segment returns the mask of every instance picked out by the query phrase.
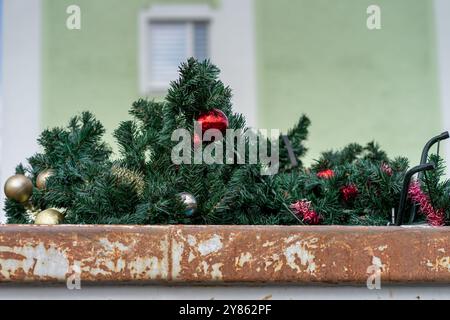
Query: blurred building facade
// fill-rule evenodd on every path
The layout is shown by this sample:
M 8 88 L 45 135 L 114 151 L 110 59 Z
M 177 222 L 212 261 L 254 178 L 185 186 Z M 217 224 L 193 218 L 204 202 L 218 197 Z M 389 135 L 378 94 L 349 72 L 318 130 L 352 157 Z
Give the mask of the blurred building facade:
M 112 142 L 111 134 L 120 121 L 128 118 L 127 110 L 133 101 L 144 96 L 159 99 L 164 96 L 170 79 L 176 78 L 176 65 L 187 57 L 209 58 L 221 68 L 223 81 L 232 87 L 235 110 L 244 114 L 251 126 L 288 130 L 304 112 L 312 119 L 308 159 L 312 161 L 321 151 L 340 147 L 351 142 L 378 141 L 391 156 L 404 155 L 418 161 L 422 146 L 428 138 L 450 127 L 450 109 L 448 91 L 443 89 L 449 82 L 449 24 L 446 18 L 450 9 L 448 0 L 404 0 L 164 0 L 4 0 L 3 21 L 5 52 L 3 63 L 4 97 L 2 123 L 2 178 L 10 175 L 13 165 L 36 150 L 36 138 L 41 128 L 64 125 L 72 115 L 84 110 L 91 110 L 104 123 L 108 131 L 107 141 Z M 375 3 L 381 10 L 381 30 L 368 30 L 366 23 L 368 17 L 367 8 Z M 79 7 L 79 30 L 75 27 Z

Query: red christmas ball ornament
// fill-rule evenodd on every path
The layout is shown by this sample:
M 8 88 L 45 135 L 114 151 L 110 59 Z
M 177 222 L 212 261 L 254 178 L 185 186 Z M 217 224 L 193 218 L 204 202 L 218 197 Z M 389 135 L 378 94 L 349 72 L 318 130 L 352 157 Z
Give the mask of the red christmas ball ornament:
M 358 195 L 359 191 L 355 185 L 354 184 L 350 184 L 341 188 L 340 191 L 343 198 L 346 202 L 354 199 Z
M 327 179 L 329 179 L 335 176 L 334 171 L 331 169 L 327 169 L 325 170 L 320 171 L 316 174 L 318 178 Z
M 225 134 L 226 130 L 227 129 L 229 124 L 227 116 L 220 110 L 218 109 L 213 109 L 209 111 L 201 114 L 199 116 L 196 120 L 198 122 L 202 125 L 202 134 L 204 134 L 207 130 L 211 129 L 215 129 L 219 130 L 223 134 Z

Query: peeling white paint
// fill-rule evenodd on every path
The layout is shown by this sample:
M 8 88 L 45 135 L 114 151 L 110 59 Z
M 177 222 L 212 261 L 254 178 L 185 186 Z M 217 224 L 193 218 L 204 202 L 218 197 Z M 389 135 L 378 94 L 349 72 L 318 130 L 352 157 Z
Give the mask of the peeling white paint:
M 217 264 L 213 264 L 212 267 L 211 276 L 213 280 L 222 280 L 222 273 L 220 269 L 223 265 L 223 263 L 215 263 Z
M 264 260 L 265 266 L 264 270 L 267 271 L 268 267 L 269 267 L 273 264 L 280 260 L 280 258 L 278 254 L 271 254 L 273 255 L 269 257 L 265 257 Z
M 272 246 L 277 242 L 275 241 L 267 241 L 261 246 L 263 247 L 267 247 Z
M 0 252 L 10 253 L 24 256 L 24 259 L 0 259 L 1 268 L 0 272 L 4 277 L 9 278 L 11 274 L 13 274 L 22 269 L 24 273 L 30 273 L 34 276 L 45 277 L 49 277 L 61 280 L 65 279 L 66 274 L 69 269 L 69 261 L 64 251 L 59 250 L 58 248 L 52 245 L 47 249 L 41 242 L 36 246 L 26 245 L 22 247 L 15 247 L 11 248 L 6 246 L 0 246 Z
M 94 268 L 84 268 L 81 270 L 85 270 L 87 271 L 94 276 L 101 275 L 109 275 L 112 273 L 109 271 L 107 271 L 101 268 L 96 267 Z
M 274 271 L 277 272 L 281 270 L 284 264 L 282 260 L 277 260 L 279 261 L 275 262 L 274 267 Z
M 195 246 L 197 242 L 196 238 L 192 235 L 188 235 L 187 240 L 190 246 Z
M 202 241 L 198 246 L 198 250 L 202 256 L 205 256 L 214 252 L 221 250 L 223 246 L 220 235 L 215 234 L 208 240 Z
M 167 237 L 165 237 L 160 242 L 159 248 L 163 255 L 161 259 L 155 256 L 145 257 L 138 257 L 131 261 L 127 261 L 124 255 L 127 253 L 123 251 L 131 250 L 132 249 L 118 242 L 110 242 L 106 237 L 99 240 L 107 251 L 120 250 L 122 256 L 117 259 L 108 258 L 107 256 L 94 256 L 83 261 L 82 270 L 91 274 L 94 276 L 100 275 L 105 276 L 110 276 L 116 273 L 121 273 L 129 270 L 134 279 L 147 279 L 154 279 L 158 278 L 167 279 L 168 273 L 168 244 Z
M 379 246 L 378 249 L 379 251 L 383 251 L 388 248 L 388 245 L 383 245 L 385 246 Z
M 100 244 L 106 249 L 112 251 L 115 249 L 117 249 L 121 251 L 125 251 L 129 250 L 129 247 L 126 246 L 119 242 L 110 242 L 109 239 L 105 238 L 100 238 L 102 239 L 99 239 Z
M 289 236 L 289 237 L 284 239 L 284 242 L 287 243 L 293 242 L 294 240 L 298 239 L 298 235 L 291 235 L 293 236 Z
M 212 281 L 213 280 L 222 280 L 223 275 L 222 274 L 221 267 L 225 264 L 221 263 L 216 263 L 212 265 L 211 266 L 211 272 L 210 270 L 210 266 L 206 261 L 202 261 L 198 267 L 197 268 L 198 271 L 202 271 L 205 276 L 211 276 Z M 196 278 L 197 276 L 195 272 Z
M 209 265 L 206 261 L 202 261 L 201 264 L 201 265 L 203 268 L 203 272 L 206 276 L 208 273 Z
M 133 271 L 135 277 L 138 276 L 140 277 L 145 276 L 146 278 L 155 279 L 162 274 L 161 273 L 162 265 L 157 257 L 152 257 L 148 258 L 137 258 L 133 261 L 130 261 L 129 264 L 130 269 Z
M 240 267 L 241 268 L 243 267 L 245 263 L 250 263 L 252 260 L 252 254 L 249 252 L 245 252 L 247 253 L 240 253 L 242 254 L 238 257 L 236 257 L 235 261 L 236 261 L 235 265 Z
M 122 272 L 126 267 L 126 261 L 122 258 L 120 258 L 115 261 L 114 260 L 102 259 L 104 262 L 106 267 L 112 272 Z
M 162 261 L 160 263 L 161 271 L 161 278 L 166 279 L 168 278 L 169 270 L 169 242 L 167 234 L 160 242 L 160 248 L 163 255 Z
M 155 256 L 149 258 L 149 266 L 146 274 L 153 278 L 159 277 L 162 279 L 167 279 L 169 272 L 169 244 L 168 237 L 167 235 L 162 238 L 159 244 L 159 248 L 162 255 L 161 259 Z
M 433 263 L 429 260 L 428 259 L 426 265 L 433 271 L 434 271 L 438 272 L 441 268 L 443 269 L 447 269 L 448 272 L 450 272 L 450 256 L 445 256 L 447 257 L 437 258 L 436 259 L 434 263 Z
M 174 238 L 172 241 L 172 277 L 173 279 L 177 279 L 180 273 L 182 268 L 181 265 L 182 257 L 184 249 L 184 244 L 181 242 L 177 242 Z
M 118 270 L 118 272 L 123 272 L 121 271 L 125 270 L 127 262 L 122 258 L 119 258 L 116 263 L 116 270 Z
M 311 247 L 315 247 L 308 244 L 302 241 L 299 241 L 294 244 L 288 247 L 284 250 L 284 254 L 286 258 L 287 265 L 289 265 L 292 269 L 296 269 L 298 273 L 302 272 L 300 266 L 296 263 L 297 257 L 300 259 L 300 263 L 302 266 L 306 266 L 306 272 L 313 274 L 316 270 L 316 265 L 314 261 L 315 256 L 312 252 L 308 250 L 310 246 Z

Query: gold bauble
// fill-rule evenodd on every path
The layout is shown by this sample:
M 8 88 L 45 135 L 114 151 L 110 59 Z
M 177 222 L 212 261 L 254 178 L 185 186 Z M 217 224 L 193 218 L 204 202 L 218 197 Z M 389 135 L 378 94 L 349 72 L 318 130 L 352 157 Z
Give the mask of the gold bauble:
M 5 183 L 4 187 L 4 191 L 7 198 L 14 200 L 20 203 L 24 203 L 28 201 L 32 195 L 33 189 L 33 185 L 30 179 L 24 175 L 20 174 L 16 174 L 8 179 Z
M 60 224 L 63 220 L 63 216 L 61 212 L 55 209 L 51 208 L 45 210 L 38 213 L 35 219 L 34 224 L 43 225 L 51 225 Z
M 48 169 L 43 171 L 37 176 L 36 183 L 36 187 L 41 190 L 47 189 L 45 188 L 47 187 L 46 185 L 47 179 L 54 174 L 54 171 L 52 169 Z
M 143 174 L 137 171 L 132 170 L 114 165 L 111 170 L 115 177 L 122 183 L 130 184 L 138 195 L 142 196 L 144 192 L 145 188 L 145 178 Z

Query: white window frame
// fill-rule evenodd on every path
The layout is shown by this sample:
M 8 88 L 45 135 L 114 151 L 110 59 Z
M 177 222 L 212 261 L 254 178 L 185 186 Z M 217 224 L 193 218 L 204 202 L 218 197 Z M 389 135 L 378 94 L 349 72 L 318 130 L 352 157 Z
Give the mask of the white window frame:
M 232 101 L 235 112 L 245 115 L 247 125 L 254 128 L 258 124 L 257 101 L 257 79 L 256 56 L 255 13 L 255 0 L 225 0 L 212 7 L 205 5 L 155 5 L 143 8 L 139 15 L 138 23 L 139 35 L 138 65 L 139 89 L 141 96 L 160 97 L 166 95 L 166 89 L 151 88 L 145 80 L 149 78 L 146 52 L 148 43 L 146 23 L 152 19 L 163 21 L 172 20 L 209 20 L 208 37 L 208 52 L 210 60 L 221 69 L 220 79 L 233 89 Z
M 151 32 L 151 22 L 183 22 L 188 23 L 187 33 L 188 41 L 188 52 L 193 55 L 194 29 L 194 23 L 199 22 L 204 22 L 208 23 L 208 34 L 207 51 L 211 58 L 211 26 L 213 23 L 213 13 L 210 7 L 206 5 L 155 5 L 139 13 L 139 64 L 138 68 L 139 72 L 139 84 L 141 94 L 162 94 L 166 92 L 170 83 L 158 82 L 151 81 L 152 76 L 150 73 L 150 63 L 149 59 Z

